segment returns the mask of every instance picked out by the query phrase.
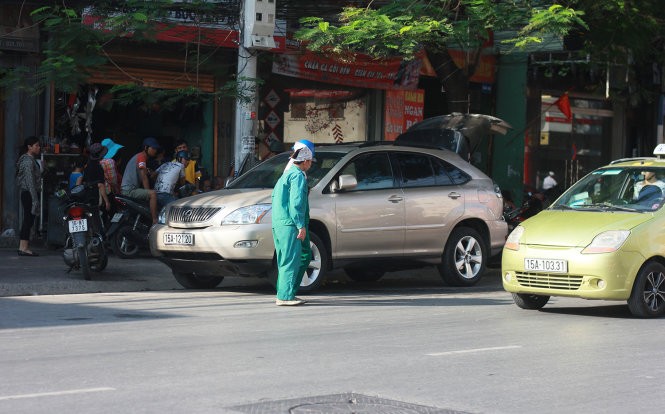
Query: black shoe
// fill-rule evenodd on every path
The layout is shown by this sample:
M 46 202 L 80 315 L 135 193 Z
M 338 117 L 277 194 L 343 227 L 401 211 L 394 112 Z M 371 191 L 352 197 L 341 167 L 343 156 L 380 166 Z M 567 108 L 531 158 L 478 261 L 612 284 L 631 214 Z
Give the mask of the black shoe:
M 39 254 L 35 252 L 31 252 L 20 250 L 18 250 L 18 256 L 26 256 L 35 257 L 39 256 Z

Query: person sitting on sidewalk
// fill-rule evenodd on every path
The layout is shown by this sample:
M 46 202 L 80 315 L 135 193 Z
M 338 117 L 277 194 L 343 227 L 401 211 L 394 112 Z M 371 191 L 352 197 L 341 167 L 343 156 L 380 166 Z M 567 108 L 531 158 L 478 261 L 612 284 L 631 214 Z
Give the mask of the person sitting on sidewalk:
M 174 193 L 174 189 L 177 185 L 181 185 L 185 184 L 185 171 L 190 161 L 190 154 L 186 151 L 179 151 L 176 155 L 175 160 L 162 164 L 157 170 L 157 178 L 155 184 L 155 190 L 157 193 L 157 202 L 160 209 L 168 203 L 176 200 Z
M 147 162 L 149 158 L 154 158 L 161 147 L 157 140 L 152 137 L 148 137 L 143 142 L 143 150 L 132 157 L 128 162 L 123 175 L 121 189 L 123 195 L 136 199 L 148 201 L 149 203 L 153 224 L 156 224 L 158 216 L 157 211 L 157 198 L 155 190 L 150 188 L 149 176 L 147 166 Z

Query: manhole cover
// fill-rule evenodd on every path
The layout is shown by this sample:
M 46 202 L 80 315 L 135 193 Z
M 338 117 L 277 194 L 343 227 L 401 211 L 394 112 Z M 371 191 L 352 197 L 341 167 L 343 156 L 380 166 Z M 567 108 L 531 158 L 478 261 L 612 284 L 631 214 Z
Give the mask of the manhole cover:
M 281 413 L 290 414 L 465 414 L 463 412 L 426 406 L 352 393 L 346 393 L 293 399 L 272 401 L 229 407 L 232 411 L 255 414 L 277 414 Z
M 288 413 L 297 414 L 310 414 L 317 413 L 340 414 L 371 414 L 375 413 L 388 414 L 418 414 L 431 411 L 423 411 L 419 409 L 413 409 L 405 407 L 396 407 L 391 405 L 383 404 L 357 403 L 351 402 L 345 403 L 341 402 L 339 403 L 325 403 L 305 404 L 301 406 L 291 408 Z

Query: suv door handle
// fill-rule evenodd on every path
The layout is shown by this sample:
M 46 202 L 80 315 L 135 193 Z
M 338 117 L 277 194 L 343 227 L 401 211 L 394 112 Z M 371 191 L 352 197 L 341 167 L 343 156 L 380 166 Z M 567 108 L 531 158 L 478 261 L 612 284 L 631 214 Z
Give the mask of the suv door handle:
M 390 197 L 389 196 L 388 201 L 389 201 L 393 203 L 397 203 L 402 201 L 403 199 L 403 197 L 395 195 L 394 195 Z
M 460 193 L 456 192 L 452 192 L 448 194 L 448 197 L 454 199 L 460 198 L 462 195 Z

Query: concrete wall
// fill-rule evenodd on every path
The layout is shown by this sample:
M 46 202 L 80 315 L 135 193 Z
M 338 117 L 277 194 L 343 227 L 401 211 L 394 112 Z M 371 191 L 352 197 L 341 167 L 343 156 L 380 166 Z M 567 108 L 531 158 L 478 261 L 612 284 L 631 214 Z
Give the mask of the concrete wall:
M 2 230 L 13 228 L 18 234 L 19 212 L 19 197 L 18 190 L 15 184 L 15 164 L 18 158 L 20 148 L 26 136 L 35 135 L 39 136 L 44 134 L 44 128 L 43 121 L 45 113 L 42 97 L 34 96 L 18 91 L 5 91 L 4 95 L 5 99 L 4 104 L 4 127 L 3 131 L 4 139 L 4 156 L 2 162 L 1 177 L 3 181 L 2 212 Z
M 363 141 L 367 140 L 367 119 L 366 102 L 363 98 L 347 101 L 343 119 L 329 119 L 326 109 L 330 103 L 325 102 L 316 104 L 313 99 L 307 103 L 308 118 L 300 119 L 293 119 L 290 112 L 284 112 L 284 142 L 293 142 L 305 138 L 317 143 L 335 143 L 340 138 L 345 142 Z M 336 124 L 339 128 L 335 129 Z

